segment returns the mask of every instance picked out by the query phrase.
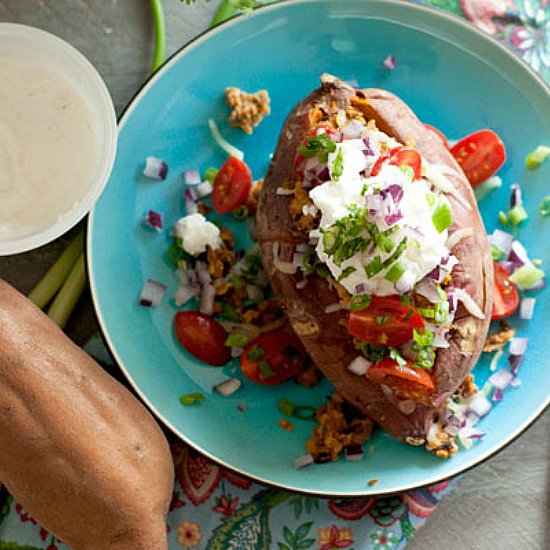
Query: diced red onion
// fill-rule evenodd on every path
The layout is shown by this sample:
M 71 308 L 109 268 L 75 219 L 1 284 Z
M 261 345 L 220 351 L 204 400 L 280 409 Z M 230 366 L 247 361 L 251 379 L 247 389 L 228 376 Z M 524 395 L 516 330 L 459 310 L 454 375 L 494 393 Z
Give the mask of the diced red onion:
M 471 431 L 473 432 L 467 437 L 471 440 L 478 440 L 482 439 L 485 435 L 486 434 L 479 429 L 478 427 Z
M 342 305 L 339 303 L 334 303 L 326 306 L 324 312 L 328 314 L 336 312 L 341 310 L 344 309 Z
M 491 409 L 491 404 L 488 400 L 485 395 L 478 391 L 472 399 L 468 404 L 468 408 L 480 417 L 485 416 Z
M 293 189 L 286 189 L 282 187 L 278 187 L 276 190 L 276 194 L 282 196 L 293 195 L 295 194 L 295 190 Z
M 167 176 L 168 172 L 168 165 L 161 159 L 156 157 L 148 156 L 146 160 L 145 166 L 143 171 L 143 175 L 149 178 L 157 180 L 165 180 Z
M 392 226 L 398 222 L 403 218 L 403 215 L 400 210 L 397 210 L 392 213 L 385 216 L 384 220 L 388 228 Z
M 364 283 L 360 283 L 355 286 L 355 293 L 358 294 L 362 294 L 366 292 L 366 284 Z
M 208 315 L 212 315 L 214 311 L 214 304 L 216 292 L 214 286 L 210 284 L 206 284 L 202 286 L 200 300 L 200 312 Z
M 490 371 L 496 371 L 497 366 L 500 359 L 504 353 L 502 349 L 497 351 L 496 351 L 490 363 L 490 368 L 489 366 Z
M 210 274 L 208 270 L 208 266 L 206 262 L 200 261 L 195 262 L 195 274 L 196 272 L 198 282 L 202 285 L 211 283 L 212 279 Z
M 536 299 L 531 297 L 523 297 L 520 304 L 519 316 L 521 319 L 528 320 L 532 319 L 534 313 L 534 309 L 536 301 Z
M 167 289 L 166 285 L 152 279 L 147 279 L 142 289 L 140 296 L 140 305 L 148 307 L 153 307 L 157 306 L 161 303 L 165 293 Z
M 192 287 L 188 285 L 180 285 L 174 294 L 174 298 L 176 306 L 180 307 L 186 303 L 192 298 L 199 296 L 200 291 L 198 287 Z
M 448 348 L 450 343 L 446 340 L 449 333 L 449 329 L 443 328 L 435 331 L 434 336 L 433 346 L 437 348 Z
M 202 180 L 199 171 L 196 169 L 186 169 L 188 170 L 184 170 L 183 175 L 185 184 L 194 186 L 200 184 Z
M 156 212 L 158 211 L 149 210 L 144 219 L 144 223 L 148 226 L 160 232 L 163 228 L 163 217 L 162 213 Z
M 396 65 L 396 57 L 393 55 L 388 55 L 383 61 L 383 65 L 386 69 L 391 70 L 395 69 Z
M 521 381 L 519 378 L 515 377 L 514 377 L 510 383 L 510 386 L 513 387 L 517 387 L 521 385 Z
M 318 176 L 317 176 L 320 182 L 326 182 L 330 180 L 330 172 L 327 166 L 324 169 L 319 172 Z
M 508 255 L 512 249 L 512 245 L 515 239 L 514 236 L 507 232 L 497 229 L 495 229 L 493 233 L 488 236 L 489 243 L 496 248 L 502 251 L 504 255 Z
M 247 295 L 250 300 L 257 302 L 263 300 L 264 296 L 262 289 L 259 286 L 255 285 L 248 284 L 246 287 L 247 291 Z
M 380 196 L 385 200 L 389 196 L 391 196 L 394 202 L 395 206 L 399 205 L 403 197 L 404 193 L 402 186 L 398 184 L 391 184 L 380 190 Z
M 415 274 L 411 271 L 405 271 L 401 277 L 395 282 L 394 287 L 396 291 L 400 294 L 404 294 L 412 290 L 413 286 L 416 281 Z
M 233 394 L 241 387 L 242 383 L 239 379 L 233 378 L 228 378 L 222 382 L 215 385 L 213 389 L 223 396 L 228 397 Z
M 415 285 L 415 292 L 429 300 L 433 304 L 437 303 L 441 301 L 439 294 L 435 285 L 432 280 L 425 278 Z
M 196 202 L 188 198 L 185 198 L 185 208 L 187 215 L 195 214 L 199 212 L 198 206 Z
M 302 289 L 306 287 L 308 282 L 307 278 L 304 278 L 304 279 L 295 284 L 296 289 Z
M 457 299 L 462 302 L 464 306 L 469 313 L 475 317 L 480 319 L 484 319 L 485 317 L 484 313 L 467 292 L 460 288 L 454 289 L 454 293 Z
M 515 263 L 519 267 L 525 265 L 529 265 L 532 263 L 529 259 L 528 254 L 526 250 L 522 244 L 518 241 L 514 240 L 511 246 L 508 256 L 508 260 Z
M 528 339 L 524 337 L 512 337 L 509 342 L 509 350 L 508 350 L 511 355 L 524 355 L 526 351 L 528 343 Z
M 347 370 L 357 375 L 361 376 L 365 375 L 368 370 L 372 364 L 372 363 L 362 356 L 357 356 L 347 365 Z
M 516 375 L 519 371 L 524 357 L 524 355 L 512 355 L 512 354 L 508 356 L 508 361 L 511 367 L 512 374 Z
M 204 181 L 196 187 L 198 193 L 200 198 L 202 198 L 207 196 L 211 194 L 213 190 L 213 186 L 211 182 L 209 181 Z
M 439 282 L 441 271 L 439 266 L 436 266 L 435 268 L 426 275 L 426 277 Z
M 295 274 L 297 271 L 297 265 L 293 262 L 289 262 L 280 260 L 278 254 L 279 254 L 280 244 L 279 242 L 275 242 L 272 244 L 273 250 L 273 262 L 276 269 L 281 272 L 287 274 Z
M 509 275 L 513 273 L 518 267 L 517 263 L 510 261 L 507 260 L 505 261 L 498 262 L 500 266 L 504 268 L 504 269 Z
M 447 240 L 445 245 L 448 250 L 452 250 L 458 243 L 467 238 L 473 236 L 473 229 L 470 227 L 466 227 L 457 230 L 450 234 Z
M 513 208 L 518 205 L 522 205 L 523 204 L 521 187 L 518 183 L 512 183 L 511 187 L 510 208 Z
M 501 369 L 490 376 L 489 381 L 494 388 L 502 390 L 506 389 L 512 380 L 513 376 L 511 372 L 505 369 Z
M 496 388 L 492 396 L 492 401 L 497 402 L 498 402 L 502 401 L 503 397 L 503 392 L 501 389 L 497 388 Z
M 314 464 L 314 460 L 312 455 L 308 454 L 295 458 L 294 463 L 294 468 L 296 469 L 300 469 L 307 466 Z
M 357 139 L 361 138 L 361 136 L 365 127 L 360 121 L 356 119 L 352 119 L 349 124 L 346 125 L 342 130 L 343 136 L 348 139 Z
M 352 445 L 345 447 L 344 452 L 346 461 L 352 461 L 357 462 L 363 460 L 364 454 L 363 449 L 361 445 Z

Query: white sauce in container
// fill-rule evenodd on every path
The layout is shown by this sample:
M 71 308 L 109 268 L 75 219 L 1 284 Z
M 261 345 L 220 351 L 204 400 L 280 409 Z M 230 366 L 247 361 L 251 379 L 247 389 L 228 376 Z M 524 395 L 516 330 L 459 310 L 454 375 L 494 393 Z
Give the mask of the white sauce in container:
M 43 68 L 31 61 L 0 56 L 0 173 L 0 237 L 21 238 L 39 231 L 53 224 L 60 215 L 72 209 L 86 191 L 100 152 L 98 133 L 91 109 L 86 100 L 79 92 L 60 72 Z

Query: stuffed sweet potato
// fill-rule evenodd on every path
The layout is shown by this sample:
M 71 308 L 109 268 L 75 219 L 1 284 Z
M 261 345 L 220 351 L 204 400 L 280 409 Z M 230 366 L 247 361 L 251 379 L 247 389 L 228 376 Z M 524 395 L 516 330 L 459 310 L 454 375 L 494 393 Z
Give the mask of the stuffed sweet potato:
M 439 410 L 464 381 L 479 357 L 488 329 L 492 304 L 492 258 L 472 189 L 462 171 L 437 134 L 425 127 L 406 104 L 389 92 L 378 89 L 357 90 L 329 75 L 322 75 L 321 86 L 291 111 L 284 125 L 260 196 L 257 213 L 258 235 L 263 261 L 272 285 L 294 329 L 319 368 L 345 399 L 397 439 L 416 445 L 423 444 L 437 422 Z

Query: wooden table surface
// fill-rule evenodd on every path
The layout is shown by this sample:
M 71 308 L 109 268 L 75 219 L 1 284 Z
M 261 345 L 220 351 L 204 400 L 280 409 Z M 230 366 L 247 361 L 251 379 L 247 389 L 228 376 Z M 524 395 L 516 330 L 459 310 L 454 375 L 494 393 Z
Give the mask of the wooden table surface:
M 466 474 L 452 493 L 444 499 L 439 507 L 409 546 L 411 550 L 444 548 L 451 550 L 525 549 L 529 550 L 550 548 L 550 412 L 546 412 L 536 424 L 500 454 Z M 118 113 L 124 107 L 147 76 L 153 55 L 154 31 L 149 2 L 133 0 L 0 0 L 0 20 L 32 25 L 54 33 L 70 42 L 88 57 L 104 78 L 111 93 Z M 197 4 L 189 5 L 179 0 L 164 0 L 167 29 L 167 52 L 171 53 L 207 27 L 217 4 L 216 0 L 197 0 Z M 28 292 L 53 262 L 73 234 L 74 230 L 51 244 L 27 253 L 9 257 L 0 257 L 0 276 L 24 292 Z M 81 300 L 66 330 L 77 343 L 82 343 L 96 328 L 90 296 L 86 293 Z

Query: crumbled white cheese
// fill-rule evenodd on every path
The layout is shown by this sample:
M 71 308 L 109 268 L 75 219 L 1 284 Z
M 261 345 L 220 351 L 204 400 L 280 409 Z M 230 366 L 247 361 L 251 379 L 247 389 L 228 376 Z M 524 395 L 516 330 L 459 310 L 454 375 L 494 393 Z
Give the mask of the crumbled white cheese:
M 173 231 L 174 235 L 182 239 L 182 246 L 185 251 L 194 256 L 198 255 L 206 251 L 206 247 L 209 246 L 214 249 L 219 247 L 221 243 L 220 235 L 220 231 L 218 227 L 205 219 L 203 215 L 199 213 L 195 213 L 179 219 L 174 226 Z

